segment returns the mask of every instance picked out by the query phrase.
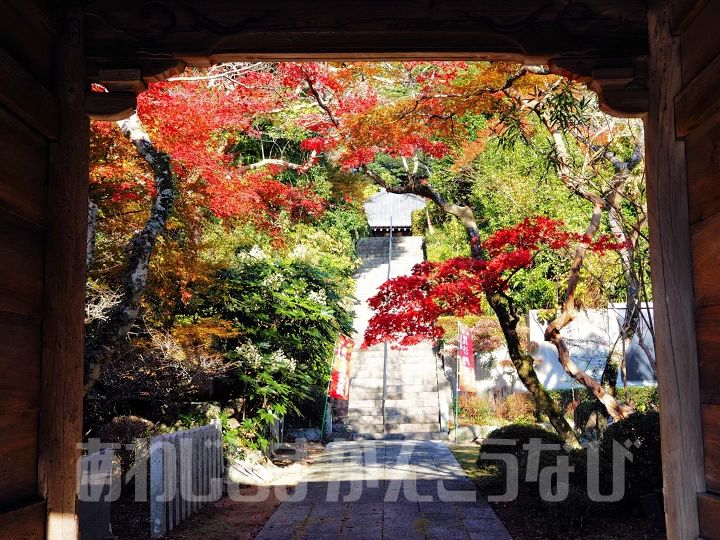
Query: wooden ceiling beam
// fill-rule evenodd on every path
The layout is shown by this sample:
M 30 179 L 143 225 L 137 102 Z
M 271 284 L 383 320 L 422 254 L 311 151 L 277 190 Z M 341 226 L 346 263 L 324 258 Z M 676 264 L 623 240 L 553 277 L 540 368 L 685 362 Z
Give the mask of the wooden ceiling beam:
M 185 66 L 206 66 L 231 61 L 388 60 L 505 60 L 534 64 L 552 64 L 586 81 L 602 95 L 605 89 L 613 102 L 605 108 L 620 115 L 638 115 L 646 104 L 642 62 L 648 62 L 647 9 L 644 0 L 587 0 L 583 3 L 566 0 L 550 0 L 542 5 L 533 0 L 468 2 L 463 0 L 397 0 L 390 2 L 375 0 L 315 0 L 311 3 L 294 0 L 271 0 L 239 3 L 231 0 L 142 1 L 93 0 L 85 8 L 86 50 L 89 71 L 99 77 L 100 70 L 139 69 L 145 82 L 164 79 Z M 594 82 L 592 70 L 596 69 L 603 80 Z M 603 60 L 614 59 L 615 65 Z

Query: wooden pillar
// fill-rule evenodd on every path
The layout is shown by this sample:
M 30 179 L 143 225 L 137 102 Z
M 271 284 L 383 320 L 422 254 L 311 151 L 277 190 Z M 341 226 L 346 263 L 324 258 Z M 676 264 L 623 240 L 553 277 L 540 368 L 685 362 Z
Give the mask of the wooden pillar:
M 670 32 L 670 0 L 652 0 L 649 7 L 648 22 L 651 55 L 649 69 L 649 112 L 646 119 L 647 147 L 647 188 L 652 278 L 655 322 L 655 337 L 660 405 L 663 470 L 667 532 L 668 540 L 687 540 L 699 537 L 697 493 L 705 490 L 695 319 L 685 151 L 685 143 L 676 139 L 674 97 L 682 90 L 680 39 Z
M 54 44 L 54 88 L 60 110 L 59 139 L 51 145 L 48 186 L 47 225 L 45 272 L 43 346 L 39 451 L 39 487 L 41 495 L 47 499 L 47 539 L 75 540 L 78 535 L 76 511 L 76 468 L 80 453 L 78 447 L 82 437 L 83 372 L 86 237 L 87 224 L 89 121 L 85 114 L 84 103 L 86 81 L 82 37 L 82 12 L 78 8 L 68 7 L 63 27 Z

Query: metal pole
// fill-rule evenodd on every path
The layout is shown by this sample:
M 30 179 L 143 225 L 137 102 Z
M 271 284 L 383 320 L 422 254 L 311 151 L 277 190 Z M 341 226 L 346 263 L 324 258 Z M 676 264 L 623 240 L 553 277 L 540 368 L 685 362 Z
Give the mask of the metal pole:
M 321 427 L 321 439 L 324 438 L 324 430 L 327 410 L 329 399 L 329 392 L 330 386 L 332 379 L 332 371 L 334 360 L 337 355 L 339 351 L 339 345 L 340 335 L 336 340 L 336 344 L 333 350 L 333 356 L 331 360 L 331 370 L 330 379 L 327 386 L 324 406 Z
M 459 384 L 460 372 L 459 365 L 460 337 L 460 327 L 461 323 L 458 320 L 458 347 L 456 351 L 456 370 L 455 401 L 455 419 L 454 424 L 455 440 L 455 444 L 458 444 L 458 439 L 457 432 L 459 417 Z
M 388 342 L 384 341 L 384 355 L 383 378 L 383 388 L 382 409 L 383 433 L 387 435 L 386 412 L 387 388 L 387 377 L 388 355 Z M 390 215 L 389 241 L 388 258 L 388 267 L 387 278 L 389 281 L 391 274 L 392 244 L 393 235 L 392 220 L 392 215 Z

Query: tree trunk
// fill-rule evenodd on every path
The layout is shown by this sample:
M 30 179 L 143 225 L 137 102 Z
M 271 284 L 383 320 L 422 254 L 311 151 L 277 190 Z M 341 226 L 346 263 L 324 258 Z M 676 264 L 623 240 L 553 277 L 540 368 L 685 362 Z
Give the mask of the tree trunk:
M 501 295 L 496 293 L 487 295 L 488 302 L 497 316 L 506 341 L 511 359 L 521 381 L 536 400 L 558 434 L 569 446 L 577 448 L 579 444 L 575 434 L 559 408 L 540 381 L 534 369 L 534 359 L 530 355 L 523 352 L 516 329 L 518 318 L 512 313 L 512 309 Z
M 586 251 L 591 240 L 599 228 L 601 215 L 604 205 L 603 200 L 599 200 L 594 203 L 593 216 L 583 239 L 577 247 L 571 271 L 562 312 L 559 317 L 550 323 L 545 331 L 545 340 L 554 344 L 558 352 L 559 361 L 566 373 L 590 390 L 605 406 L 609 414 L 617 421 L 631 415 L 635 411 L 626 404 L 620 403 L 596 380 L 582 370 L 572 361 L 569 350 L 561 334 L 561 330 L 571 322 L 576 317 L 575 302 L 575 292 L 579 279 L 580 272 Z
M 91 268 L 94 259 L 96 238 L 98 211 L 99 211 L 98 206 L 89 199 L 88 200 L 88 221 L 87 242 L 86 265 L 86 271 L 89 272 Z
M 125 137 L 130 140 L 138 152 L 147 162 L 153 170 L 157 193 L 150 215 L 143 229 L 132 238 L 127 247 L 128 256 L 122 286 L 122 297 L 120 302 L 112 308 L 106 320 L 100 322 L 92 338 L 85 345 L 85 394 L 99 379 L 106 361 L 118 345 L 126 338 L 138 315 L 147 282 L 149 263 L 158 235 L 164 231 L 171 211 L 175 192 L 175 183 L 168 154 L 156 150 L 138 116 L 135 114 L 128 119 L 118 122 Z

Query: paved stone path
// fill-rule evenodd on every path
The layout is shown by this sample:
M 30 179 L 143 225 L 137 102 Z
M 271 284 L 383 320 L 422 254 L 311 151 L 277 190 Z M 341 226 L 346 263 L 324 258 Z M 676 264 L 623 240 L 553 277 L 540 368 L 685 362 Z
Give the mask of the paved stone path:
M 445 444 L 439 441 L 407 441 L 369 441 L 335 442 L 328 445 L 290 498 L 285 500 L 257 536 L 255 540 L 381 540 L 456 540 L 513 540 L 484 499 L 477 495 L 474 486 Z

